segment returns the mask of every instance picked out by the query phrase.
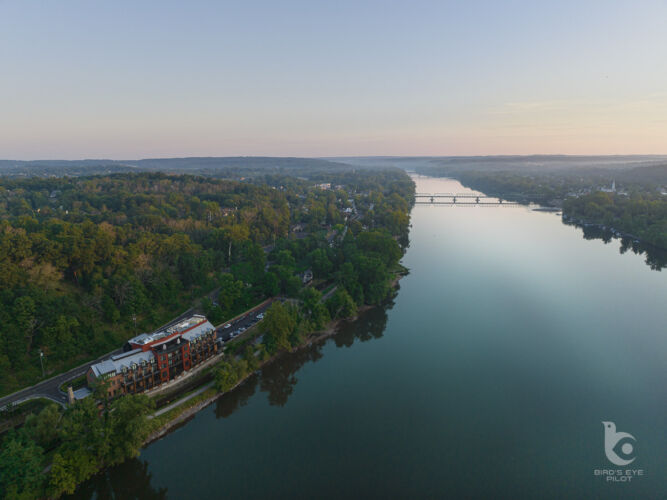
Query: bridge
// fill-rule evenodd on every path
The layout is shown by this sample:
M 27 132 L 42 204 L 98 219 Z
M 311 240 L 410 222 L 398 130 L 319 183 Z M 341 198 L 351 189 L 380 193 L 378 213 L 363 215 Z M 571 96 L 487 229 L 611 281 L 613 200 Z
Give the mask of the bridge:
M 480 206 L 484 205 L 491 206 L 520 206 L 518 202 L 504 200 L 501 198 L 487 196 L 483 194 L 465 193 L 415 193 L 416 204 L 451 205 L 461 205 Z

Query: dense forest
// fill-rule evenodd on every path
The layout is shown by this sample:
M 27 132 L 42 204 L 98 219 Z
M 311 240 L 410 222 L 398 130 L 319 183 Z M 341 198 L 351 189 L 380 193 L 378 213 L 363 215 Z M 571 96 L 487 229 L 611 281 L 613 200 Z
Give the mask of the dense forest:
M 338 279 L 358 304 L 379 302 L 386 293 L 389 268 L 407 243 L 409 208 L 413 200 L 414 184 L 400 169 L 346 171 L 316 171 L 311 177 L 266 173 L 240 182 L 187 175 L 148 173 L 62 178 L 0 178 L 0 321 L 0 394 L 5 394 L 41 379 L 40 352 L 44 354 L 47 376 L 119 347 L 125 340 L 142 331 L 151 331 L 200 300 L 200 305 L 216 324 L 266 297 L 275 295 L 298 296 L 301 290 L 299 273 L 311 267 L 316 278 Z
M 314 172 L 330 172 L 337 168 L 344 168 L 346 166 L 336 161 L 312 158 L 278 157 L 187 157 L 183 158 L 165 158 L 130 160 L 36 160 L 30 161 L 8 160 L 0 160 L 0 175 L 7 177 L 71 177 L 125 173 L 156 172 L 198 175 L 237 180 L 264 174 L 268 172 L 292 175 L 309 175 Z
M 35 415 L 30 415 L 23 426 L 3 437 L 0 453 L 0 498 L 15 499 L 56 498 L 66 492 L 73 492 L 77 485 L 104 467 L 118 464 L 129 458 L 137 456 L 141 446 L 151 431 L 151 422 L 146 418 L 153 407 L 153 401 L 146 395 L 133 395 L 111 401 L 104 401 L 104 393 L 100 392 L 96 397 L 90 397 L 77 402 L 64 411 L 57 405 L 51 404 Z M 103 401 L 102 408 L 98 407 L 97 400 Z
M 667 196 L 637 192 L 629 196 L 603 192 L 594 192 L 583 196 L 566 198 L 563 204 L 563 212 L 566 218 L 585 223 L 592 222 L 600 225 L 605 228 L 610 228 L 630 238 L 638 239 L 660 248 L 667 250 Z

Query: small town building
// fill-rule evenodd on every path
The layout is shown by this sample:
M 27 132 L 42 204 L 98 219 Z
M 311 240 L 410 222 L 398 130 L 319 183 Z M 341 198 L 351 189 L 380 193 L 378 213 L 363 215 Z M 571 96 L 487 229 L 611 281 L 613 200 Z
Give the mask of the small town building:
M 303 284 L 307 284 L 310 283 L 313 279 L 313 275 L 312 270 L 309 269 L 303 272 L 302 279 Z
M 154 388 L 170 381 L 214 355 L 218 350 L 215 328 L 203 315 L 194 315 L 172 326 L 149 334 L 144 333 L 129 340 L 127 345 L 128 351 L 111 357 L 91 366 L 86 374 L 89 387 L 93 387 L 102 380 L 108 384 L 107 389 L 109 396 L 113 397 L 124 394 L 140 393 Z

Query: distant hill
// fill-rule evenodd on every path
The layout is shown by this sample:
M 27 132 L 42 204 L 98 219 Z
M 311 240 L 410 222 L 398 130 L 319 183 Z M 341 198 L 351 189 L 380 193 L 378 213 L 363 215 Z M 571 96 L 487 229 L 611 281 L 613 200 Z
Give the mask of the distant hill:
M 0 160 L 0 175 L 14 177 L 49 177 L 103 175 L 141 171 L 201 175 L 222 178 L 239 179 L 274 174 L 300 176 L 335 170 L 394 168 L 434 175 L 448 175 L 471 171 L 496 172 L 514 172 L 527 174 L 548 173 L 557 173 L 597 175 L 604 174 L 628 180 L 632 177 L 660 184 L 666 184 L 667 156 L 648 155 L 601 156 L 532 155 L 528 156 L 412 157 L 337 157 L 315 158 L 280 157 L 205 157 L 161 158 L 130 160 L 89 159 L 85 160 L 38 160 L 32 161 Z
M 16 177 L 50 177 L 95 175 L 144 171 L 159 171 L 169 173 L 205 175 L 216 177 L 238 178 L 271 173 L 287 173 L 296 174 L 300 171 L 314 171 L 355 168 L 346 164 L 322 159 L 278 157 L 189 157 L 181 158 L 146 159 L 134 160 L 107 160 L 101 159 L 79 160 L 38 160 L 34 161 L 0 160 L 0 175 Z
M 519 171 L 535 173 L 575 170 L 582 172 L 586 170 L 625 170 L 642 167 L 658 167 L 667 165 L 667 155 L 632 155 L 598 156 L 542 155 L 530 155 L 528 156 L 440 156 L 418 157 L 345 157 L 335 158 L 336 161 L 361 167 L 366 166 L 394 166 L 427 174 L 429 170 L 441 175 L 449 172 L 470 170 L 483 171 Z M 334 158 L 324 158 L 330 160 Z

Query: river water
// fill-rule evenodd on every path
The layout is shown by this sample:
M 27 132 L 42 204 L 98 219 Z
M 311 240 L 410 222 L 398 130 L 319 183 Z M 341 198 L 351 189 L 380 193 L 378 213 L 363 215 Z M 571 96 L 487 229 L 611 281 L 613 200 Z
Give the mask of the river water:
M 392 301 L 343 326 L 337 336 L 294 354 L 284 355 L 233 393 L 225 396 L 178 429 L 143 450 L 139 458 L 102 473 L 80 487 L 73 498 L 167 498 L 172 499 L 261 498 L 666 498 L 667 440 L 667 274 L 650 269 L 639 255 L 619 253 L 618 241 L 585 240 L 580 229 L 564 225 L 557 214 L 536 212 L 526 208 L 416 205 L 412 212 L 411 244 L 402 262 L 411 270 Z M 603 421 L 614 421 L 618 430 L 634 435 L 633 462 L 625 467 L 614 466 L 605 455 Z M 415 177 L 418 192 L 469 192 L 453 180 Z M 643 475 L 628 481 L 607 481 L 596 469 L 642 470 Z

